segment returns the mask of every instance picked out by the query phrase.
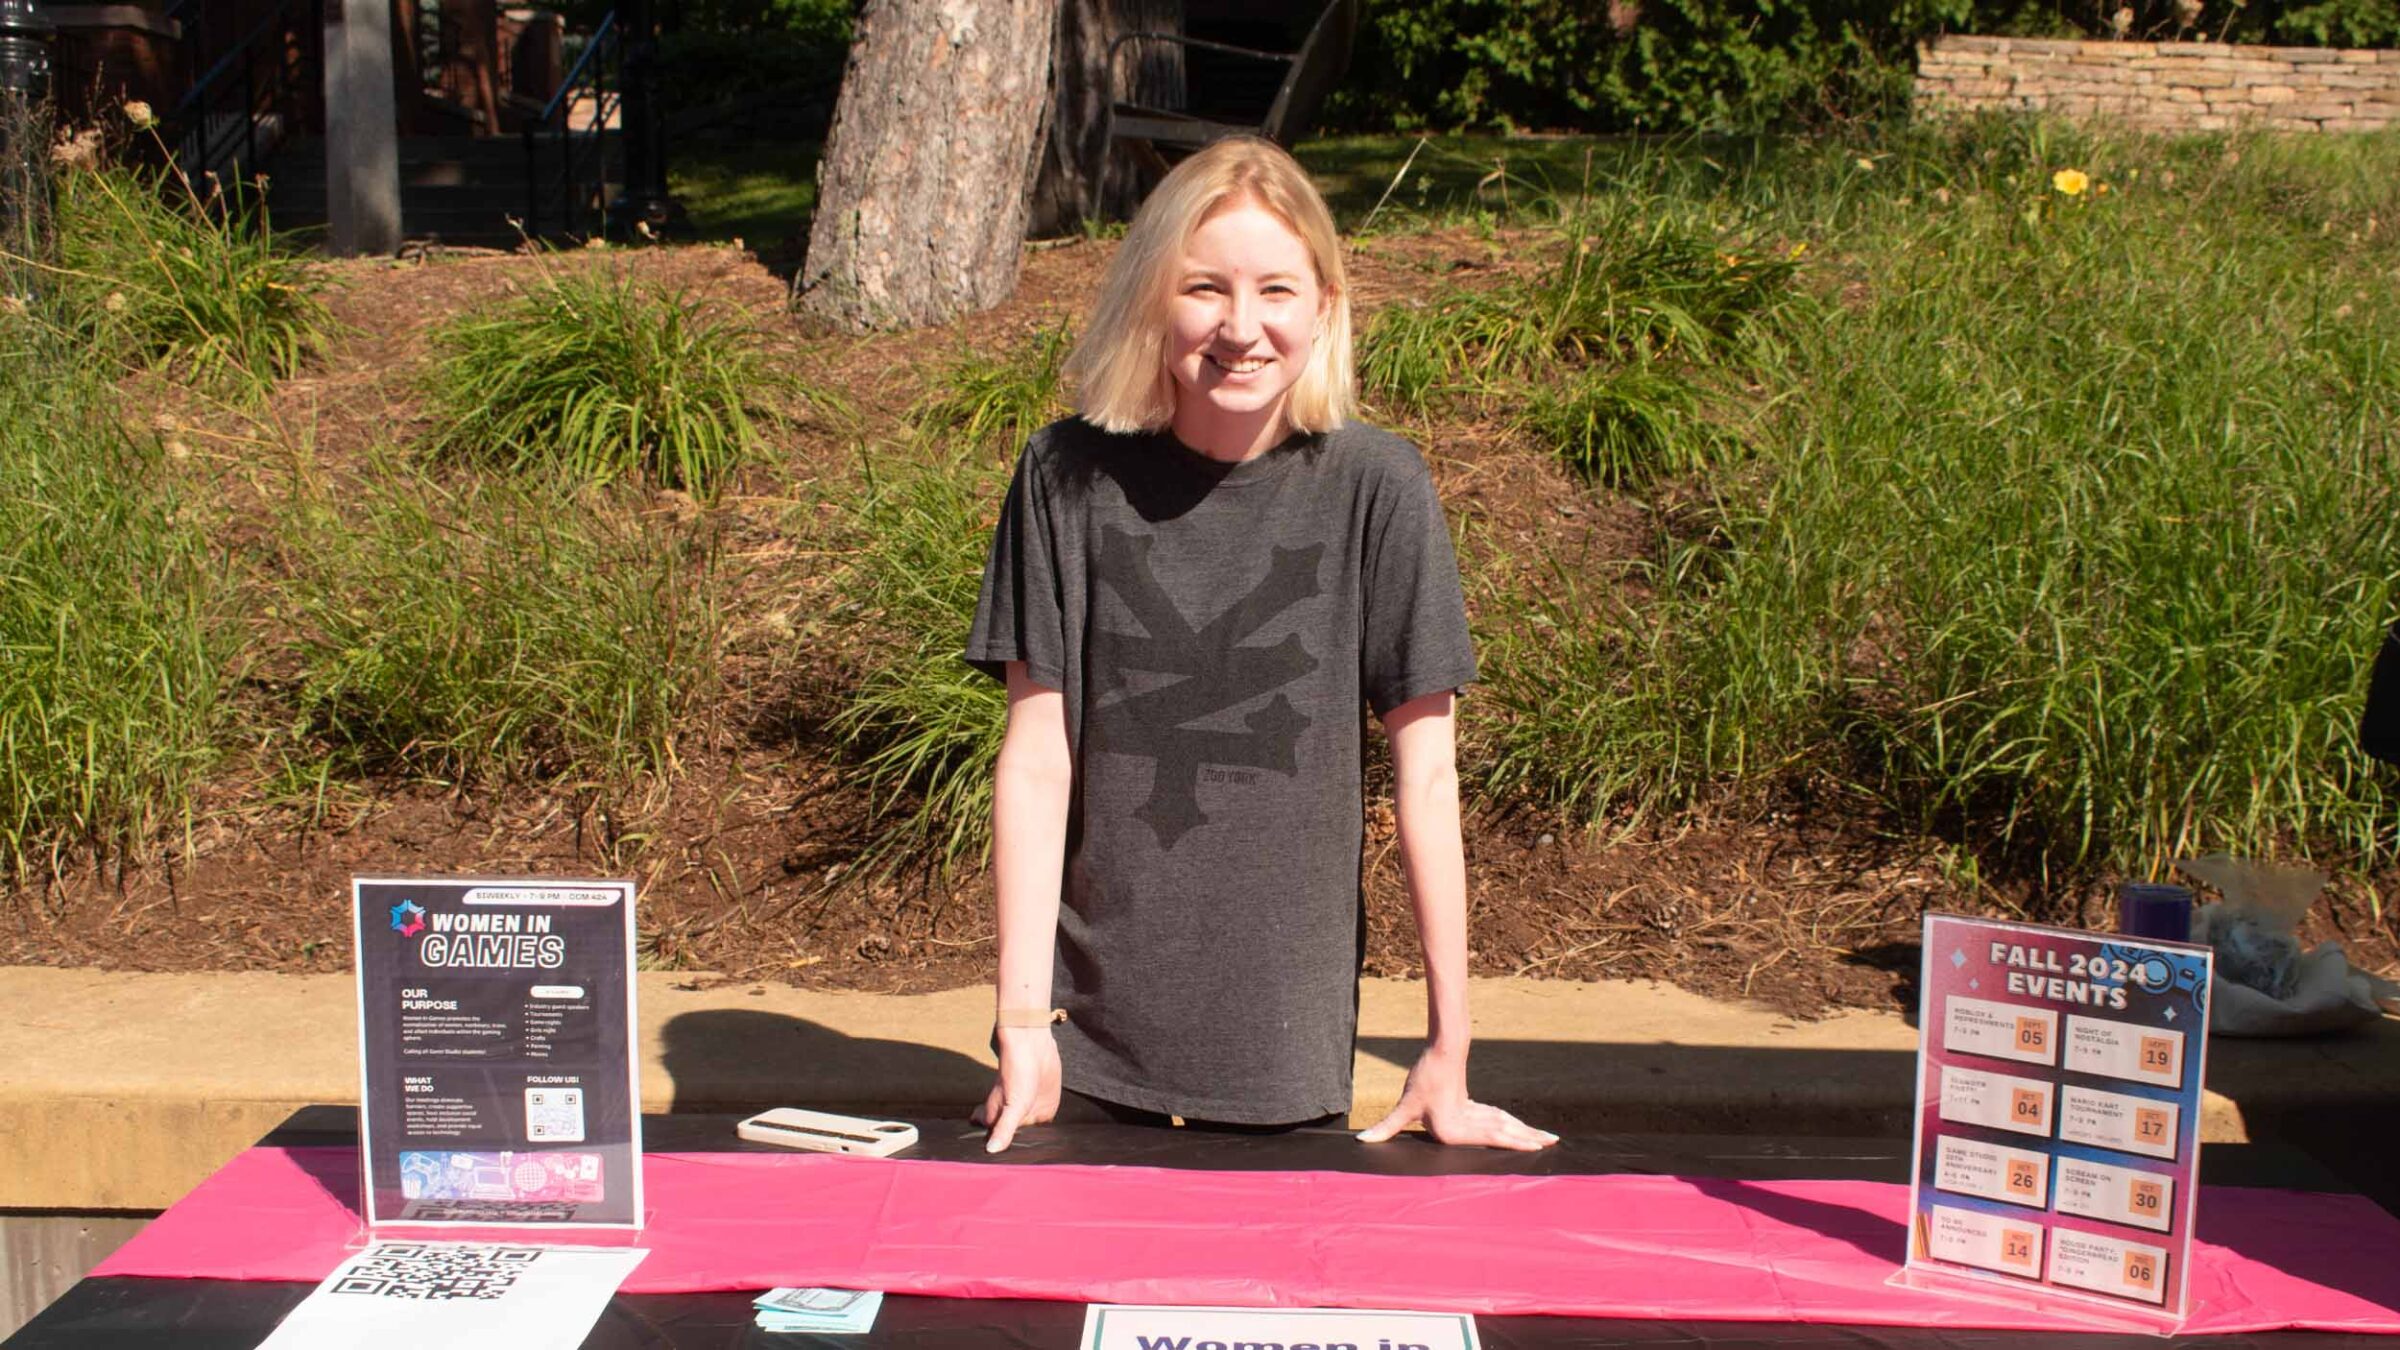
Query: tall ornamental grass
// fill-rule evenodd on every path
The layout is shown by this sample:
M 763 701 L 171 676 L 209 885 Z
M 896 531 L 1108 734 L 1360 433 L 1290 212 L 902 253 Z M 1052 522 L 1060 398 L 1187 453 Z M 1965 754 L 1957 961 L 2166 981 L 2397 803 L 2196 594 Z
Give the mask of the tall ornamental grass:
M 914 857 L 943 869 L 986 857 L 990 840 L 992 777 L 1008 712 L 1004 689 L 962 660 L 1003 484 L 976 455 L 962 453 L 933 460 L 870 467 L 869 481 L 846 521 L 858 547 L 842 583 L 845 605 L 857 618 L 866 642 L 861 665 L 830 725 L 840 744 L 857 761 L 875 801 L 876 820 L 866 862 L 886 871 Z
M 290 522 L 289 550 L 299 569 L 288 590 L 298 611 L 299 705 L 307 728 L 353 769 L 418 774 L 454 781 L 509 779 L 603 783 L 675 769 L 678 747 L 718 696 L 721 625 L 710 548 L 675 528 L 584 494 L 508 481 L 449 484 L 386 466 L 384 485 L 338 510 L 321 501 Z
M 1783 354 L 1782 335 L 1806 309 L 1806 297 L 1794 288 L 1799 254 L 1760 247 L 1684 203 L 1651 201 L 1648 213 L 1613 197 L 1555 206 L 1559 235 L 1541 272 L 1484 288 L 1449 286 L 1420 301 L 1399 301 L 1373 314 L 1362 331 L 1358 358 L 1361 384 L 1370 401 L 1417 414 L 1451 398 L 1486 398 L 1590 363 L 1717 362 L 1744 370 L 1773 362 Z
M 161 832 L 188 818 L 195 788 L 214 761 L 237 649 L 224 570 L 167 478 L 155 443 L 122 430 L 97 379 L 76 372 L 74 353 L 23 315 L 0 315 L 0 873 L 18 875 L 58 868 L 72 855 L 137 856 Z
M 1063 322 L 997 357 L 968 354 L 944 371 L 935 389 L 910 410 L 909 419 L 919 439 L 940 454 L 979 452 L 995 460 L 1012 460 L 1034 431 L 1068 412 L 1062 397 L 1061 376 L 1065 358 L 1072 347 L 1072 334 Z
M 526 294 L 512 302 L 475 311 L 438 330 L 436 362 L 427 380 L 435 420 L 427 445 L 433 454 L 586 484 L 606 483 L 639 472 L 657 484 L 712 499 L 740 464 L 760 452 L 763 423 L 777 416 L 776 391 L 793 389 L 773 368 L 751 331 L 731 320 L 711 315 L 700 302 L 600 270 L 544 270 Z
M 1506 617 L 1495 640 L 1493 782 L 1588 814 L 1681 803 L 1716 787 L 1825 775 L 1880 794 L 1905 820 L 2004 839 L 2048 863 L 2156 870 L 2167 857 L 2214 849 L 2388 857 L 2396 818 L 2393 776 L 2361 755 L 2354 735 L 2369 662 L 2400 595 L 2400 246 L 2392 230 L 2400 140 L 2149 142 L 1989 122 L 1756 169 L 1724 187 L 1824 238 L 1842 304 L 1793 336 L 1799 380 L 1764 427 L 1756 487 L 1721 495 L 1703 528 L 1662 533 L 1640 604 L 1607 587 L 1560 585 Z
M 1660 476 L 1694 473 L 1734 458 L 1740 442 L 1705 416 L 1706 392 L 1690 378 L 1665 367 L 1643 364 L 1619 369 L 1586 371 L 1559 383 L 1537 387 L 1518 423 L 1537 442 L 1552 448 L 1573 472 L 1611 486 L 1633 486 Z
M 308 265 L 276 243 L 266 224 L 262 189 L 237 183 L 200 192 L 179 174 L 96 164 L 55 173 L 58 263 L 21 265 L 49 282 L 57 321 L 85 351 L 124 366 L 159 368 L 214 395 L 253 401 L 323 350 L 329 321 Z

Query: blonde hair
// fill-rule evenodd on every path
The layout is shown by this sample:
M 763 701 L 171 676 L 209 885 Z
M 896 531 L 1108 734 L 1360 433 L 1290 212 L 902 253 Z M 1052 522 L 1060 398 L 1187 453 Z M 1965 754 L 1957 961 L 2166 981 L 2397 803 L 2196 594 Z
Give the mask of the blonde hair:
M 1333 431 L 1357 411 L 1349 293 L 1337 235 L 1329 210 L 1303 168 L 1282 148 L 1262 138 L 1238 135 L 1212 143 L 1174 167 L 1138 210 L 1103 282 L 1090 323 L 1065 368 L 1078 387 L 1078 410 L 1086 420 L 1114 433 L 1165 429 L 1173 419 L 1177 388 L 1166 367 L 1166 310 L 1182 248 L 1193 231 L 1211 215 L 1235 203 L 1254 204 L 1283 222 L 1309 251 L 1326 304 L 1308 363 L 1285 397 L 1284 416 L 1294 429 L 1313 432 Z

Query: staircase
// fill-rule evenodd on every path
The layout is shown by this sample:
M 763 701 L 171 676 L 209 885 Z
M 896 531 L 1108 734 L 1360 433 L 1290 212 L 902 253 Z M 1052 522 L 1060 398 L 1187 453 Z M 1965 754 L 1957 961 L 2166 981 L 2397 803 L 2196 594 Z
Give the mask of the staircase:
M 517 223 L 529 219 L 527 143 L 516 135 L 483 138 L 463 136 L 401 137 L 398 148 L 403 237 L 446 244 L 509 247 L 521 242 Z M 275 230 L 322 229 L 327 220 L 327 183 L 324 144 L 318 137 L 292 140 L 277 154 L 269 181 L 268 205 Z M 600 145 L 606 164 L 602 185 L 583 189 L 600 200 L 579 205 L 596 209 L 622 180 L 616 137 L 611 131 Z M 554 187 L 539 204 L 535 229 L 555 234 L 560 228 L 561 206 Z M 535 149 L 546 166 L 559 154 L 555 137 L 541 137 Z

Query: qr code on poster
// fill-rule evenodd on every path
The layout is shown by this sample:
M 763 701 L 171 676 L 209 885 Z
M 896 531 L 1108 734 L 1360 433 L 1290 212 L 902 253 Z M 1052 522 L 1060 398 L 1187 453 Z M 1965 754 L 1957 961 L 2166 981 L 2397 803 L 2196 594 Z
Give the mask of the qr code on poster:
M 379 1244 L 352 1262 L 350 1270 L 334 1283 L 329 1293 L 416 1300 L 499 1299 L 542 1254 L 539 1248 L 462 1244 Z

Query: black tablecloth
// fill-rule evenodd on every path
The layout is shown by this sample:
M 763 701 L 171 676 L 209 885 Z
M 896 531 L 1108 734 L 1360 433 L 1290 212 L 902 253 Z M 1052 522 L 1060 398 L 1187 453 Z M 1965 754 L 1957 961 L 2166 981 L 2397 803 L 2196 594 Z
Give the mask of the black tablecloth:
M 1635 1173 L 1751 1179 L 1843 1178 L 1906 1182 L 1909 1157 L 1907 1141 L 1586 1135 L 1534 1155 L 1440 1148 L 1413 1137 L 1369 1149 L 1340 1129 L 1255 1137 L 1108 1125 L 1034 1128 L 999 1159 L 982 1153 L 982 1132 L 955 1120 L 917 1121 L 922 1141 L 907 1156 L 1011 1166 L 1100 1163 L 1211 1170 L 1337 1170 L 1401 1175 Z M 793 1347 L 797 1350 L 854 1350 L 902 1346 L 947 1350 L 1073 1350 L 1081 1335 L 1083 1304 L 889 1296 L 871 1334 L 851 1337 L 772 1335 L 755 1330 L 748 1293 L 617 1296 L 585 1342 L 586 1350 L 701 1350 L 716 1347 Z M 96 1277 L 82 1281 L 9 1340 L 1 1350 L 251 1350 L 313 1287 L 301 1284 Z M 2156 1350 L 2161 1338 L 2146 1336 L 1483 1316 L 1477 1320 L 1483 1343 L 1495 1350 L 1586 1350 L 1599 1347 L 1684 1347 L 1712 1350 L 1791 1345 L 1887 1350 Z M 2201 1154 L 2206 1183 L 2343 1190 L 2337 1179 L 2295 1151 L 2262 1145 L 2210 1145 Z M 645 1147 L 658 1152 L 775 1151 L 736 1139 L 733 1116 L 674 1115 L 645 1118 Z M 2392 1338 L 2301 1333 L 2206 1338 L 2222 1350 L 2400 1350 Z M 355 1146 L 355 1115 L 345 1108 L 310 1108 L 268 1137 L 267 1144 Z

